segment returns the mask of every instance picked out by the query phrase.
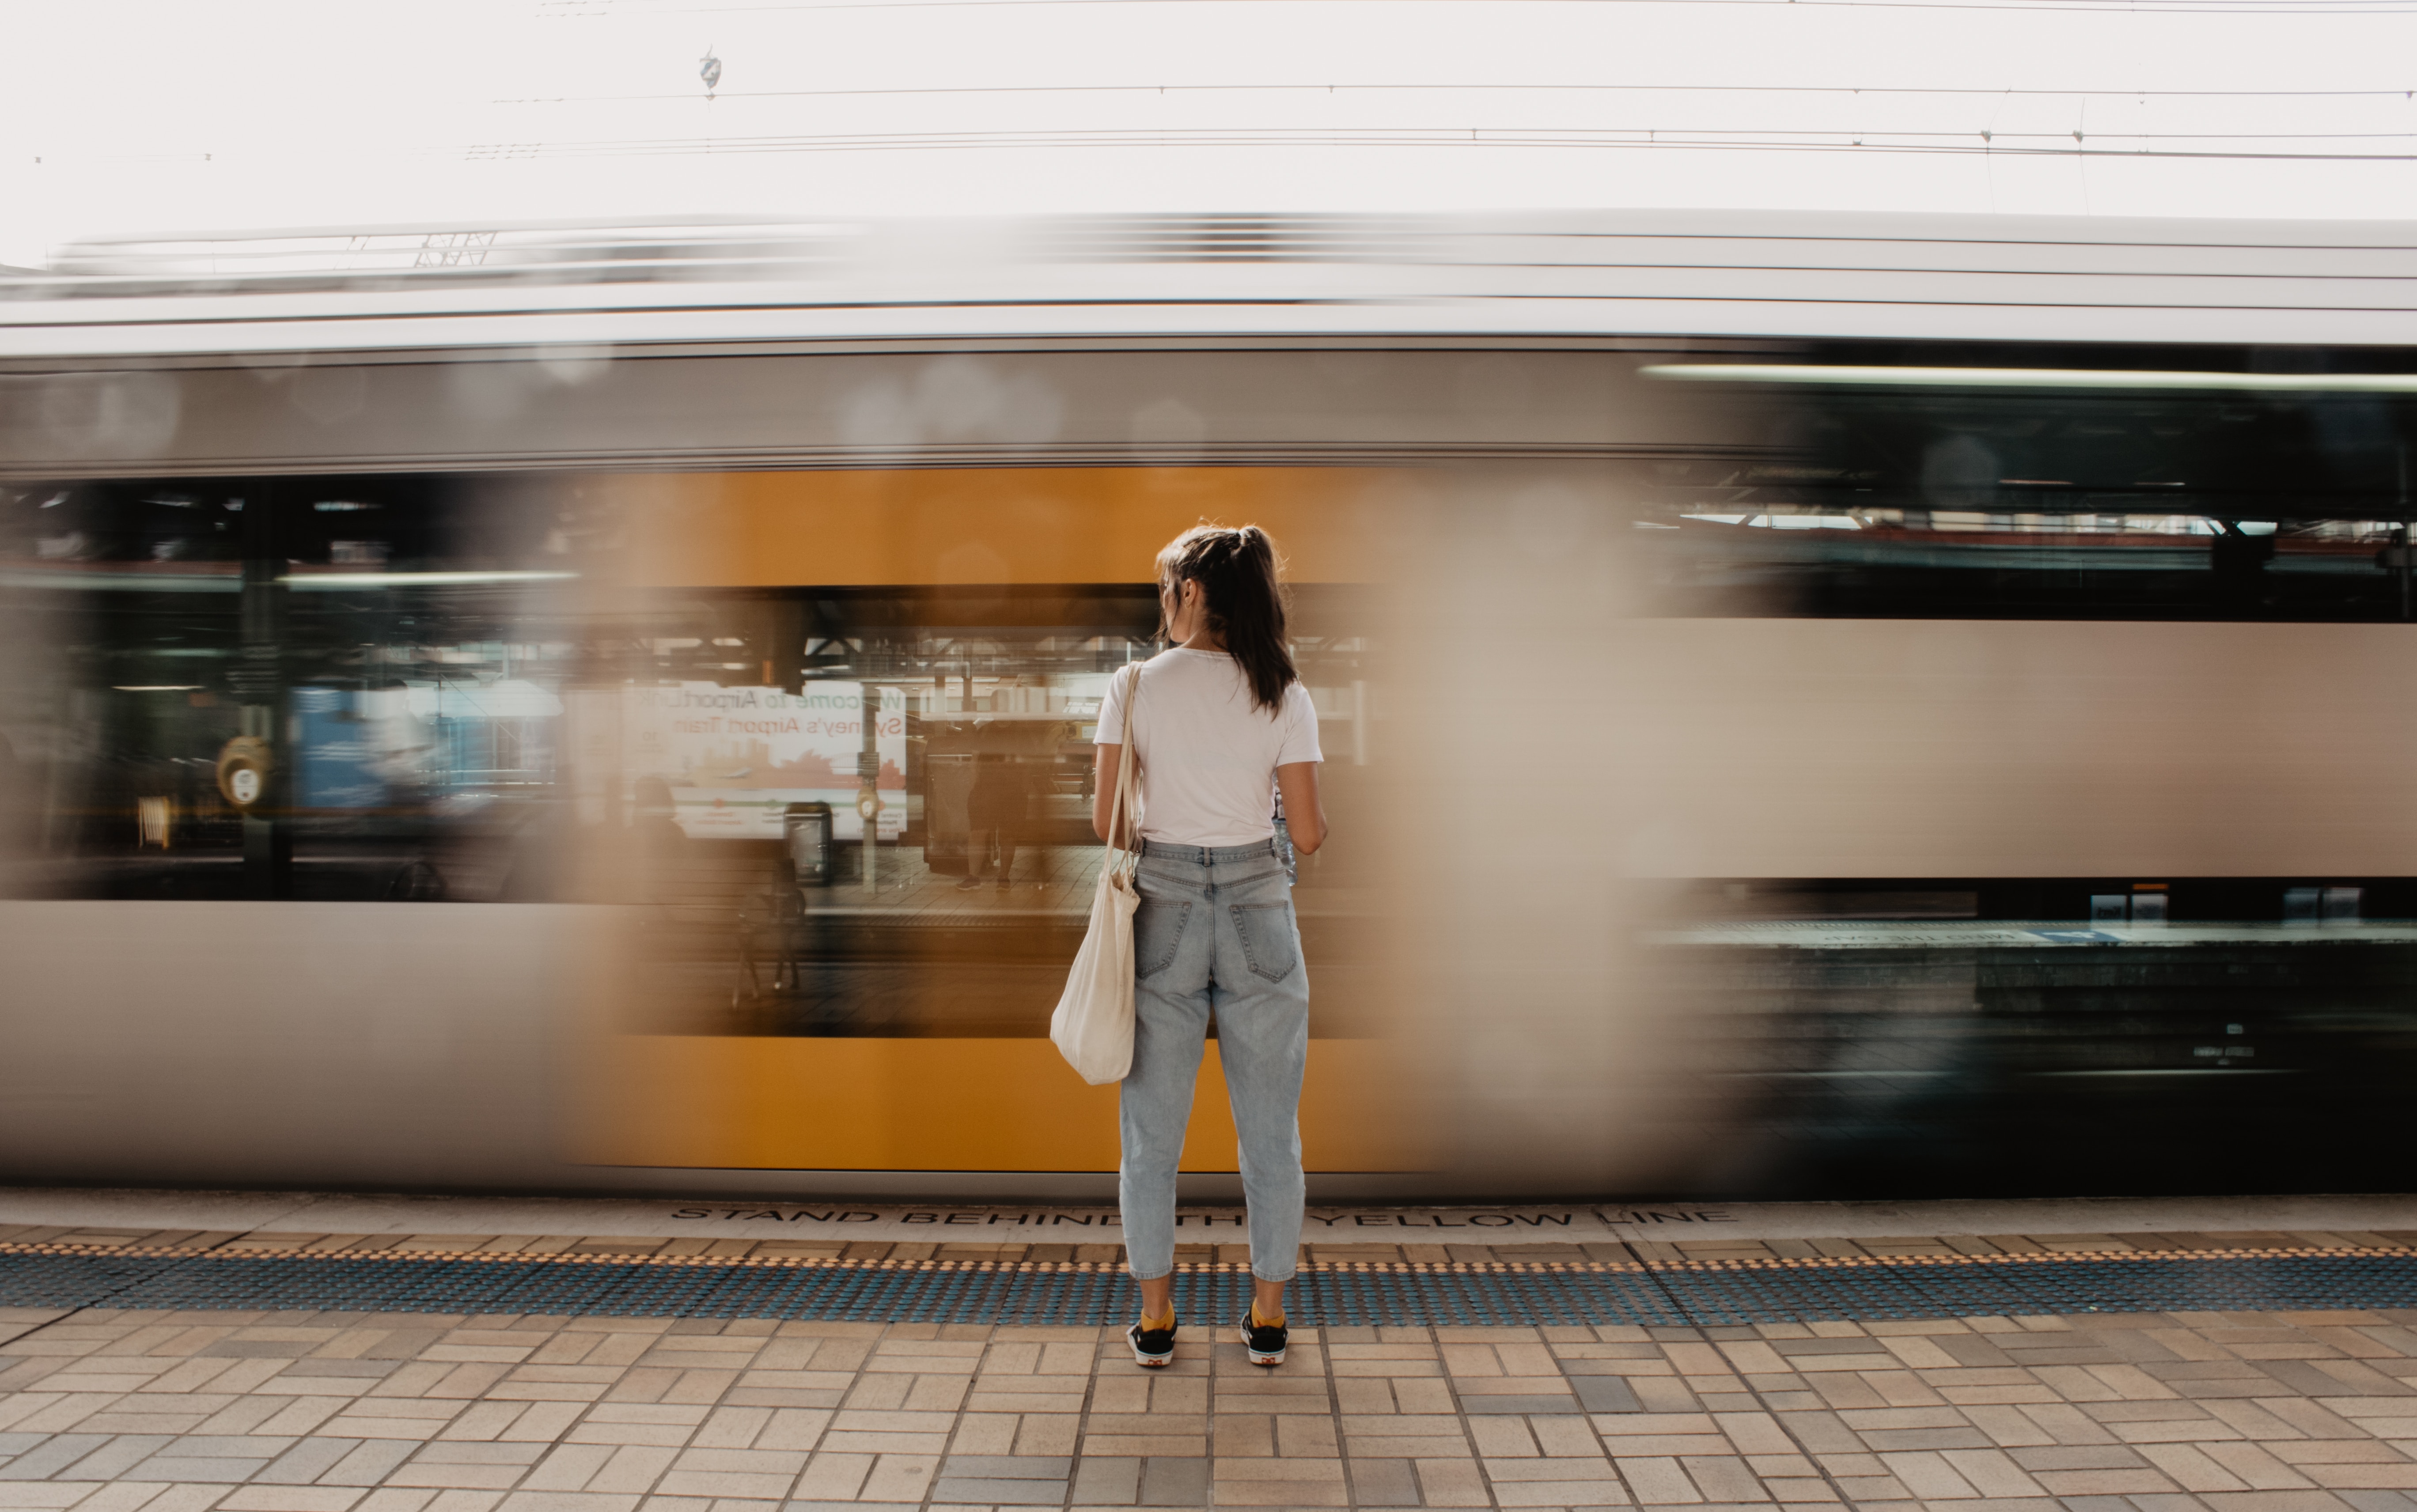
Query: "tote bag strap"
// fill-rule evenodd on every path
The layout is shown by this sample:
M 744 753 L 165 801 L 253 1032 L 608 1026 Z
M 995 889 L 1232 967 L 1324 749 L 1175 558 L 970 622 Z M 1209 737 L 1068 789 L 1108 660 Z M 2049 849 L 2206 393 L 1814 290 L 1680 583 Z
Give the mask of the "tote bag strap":
M 1140 666 L 1135 664 L 1127 677 L 1123 708 L 1123 742 L 1108 829 L 1108 848 L 1116 854 L 1110 867 L 1129 873 L 1138 865 L 1139 855 L 1138 835 L 1128 833 L 1125 826 L 1129 817 L 1137 832 L 1140 811 L 1137 748 L 1134 737 Z M 1117 842 L 1120 837 L 1129 842 L 1128 848 L 1119 850 Z

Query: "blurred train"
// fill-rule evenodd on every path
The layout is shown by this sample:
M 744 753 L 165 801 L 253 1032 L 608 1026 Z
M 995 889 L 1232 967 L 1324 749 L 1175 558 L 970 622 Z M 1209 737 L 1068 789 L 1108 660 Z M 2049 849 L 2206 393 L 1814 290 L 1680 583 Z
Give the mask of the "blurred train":
M 1113 1187 L 1114 1090 L 1083 1087 L 1044 1038 L 1100 857 L 1087 827 L 1091 723 L 1107 677 L 1154 649 L 1153 550 L 1198 520 L 1264 524 L 1288 558 L 1298 658 L 1323 721 L 1333 843 L 1297 869 L 1315 995 L 1305 1136 L 1317 1197 L 1824 1197 L 2396 1188 L 2417 1146 L 2397 1110 L 2417 1063 L 2417 670 L 2409 446 L 2417 436 L 2417 234 L 2401 225 L 1666 214 L 1477 219 L 1211 218 L 903 225 L 747 223 L 384 228 L 83 243 L 0 292 L 0 1181 L 1098 1198 Z M 1235 1150 L 1211 1053 L 1186 1157 L 1195 1196 L 1230 1194 Z

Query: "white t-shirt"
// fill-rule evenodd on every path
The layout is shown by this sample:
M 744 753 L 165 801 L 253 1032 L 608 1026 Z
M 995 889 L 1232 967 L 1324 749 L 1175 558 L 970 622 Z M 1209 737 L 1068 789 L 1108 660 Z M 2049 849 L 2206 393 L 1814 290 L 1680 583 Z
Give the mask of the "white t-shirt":
M 1239 665 L 1230 655 L 1177 647 L 1141 665 L 1136 720 L 1144 839 L 1220 849 L 1248 845 L 1271 838 L 1276 767 L 1304 762 L 1322 762 L 1315 707 L 1305 688 L 1297 681 L 1287 687 L 1278 709 L 1257 708 Z M 1113 678 L 1099 718 L 1096 739 L 1102 745 L 1125 745 L 1125 712 L 1121 696 L 1128 673 Z

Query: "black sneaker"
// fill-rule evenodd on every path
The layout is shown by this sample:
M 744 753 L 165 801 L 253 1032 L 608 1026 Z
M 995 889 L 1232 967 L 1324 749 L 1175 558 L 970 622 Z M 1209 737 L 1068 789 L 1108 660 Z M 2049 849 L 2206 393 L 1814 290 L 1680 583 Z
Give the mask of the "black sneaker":
M 1174 1346 L 1177 1329 L 1174 1325 L 1163 1329 L 1146 1329 L 1137 1321 L 1128 1331 L 1128 1337 L 1136 1363 L 1147 1368 L 1161 1368 L 1170 1365 L 1175 1356 Z
M 1269 1368 L 1281 1365 L 1285 1357 L 1288 1329 L 1283 1324 L 1261 1324 L 1255 1319 L 1254 1313 L 1247 1311 L 1239 1330 L 1251 1365 Z

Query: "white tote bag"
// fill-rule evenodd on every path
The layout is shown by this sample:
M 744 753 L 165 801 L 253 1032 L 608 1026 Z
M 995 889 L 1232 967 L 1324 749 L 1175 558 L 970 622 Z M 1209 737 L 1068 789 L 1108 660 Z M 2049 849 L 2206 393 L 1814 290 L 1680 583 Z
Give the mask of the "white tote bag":
M 1051 1021 L 1051 1038 L 1072 1066 L 1091 1085 L 1120 1081 L 1130 1071 L 1134 1036 L 1134 948 L 1133 917 L 1139 900 L 1134 879 L 1139 850 L 1117 850 L 1115 840 L 1139 828 L 1135 807 L 1137 755 L 1133 737 L 1139 674 L 1137 664 L 1127 677 L 1124 700 L 1124 742 L 1110 814 L 1108 850 L 1100 875 L 1086 936 Z

